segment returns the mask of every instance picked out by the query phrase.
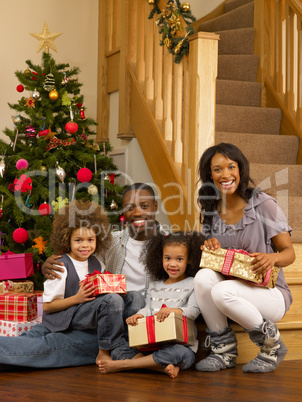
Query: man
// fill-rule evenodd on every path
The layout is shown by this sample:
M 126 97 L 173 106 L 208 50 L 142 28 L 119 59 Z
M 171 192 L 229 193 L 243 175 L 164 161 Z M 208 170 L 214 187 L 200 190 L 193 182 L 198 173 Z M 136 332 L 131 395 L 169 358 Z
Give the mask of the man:
M 155 219 L 155 215 L 158 207 L 153 189 L 148 185 L 141 183 L 135 183 L 126 189 L 123 196 L 123 202 L 124 214 L 127 225 L 126 230 L 113 233 L 113 241 L 110 249 L 103 259 L 107 270 L 113 273 L 122 273 L 127 275 L 127 296 L 125 300 L 125 316 L 134 315 L 144 304 L 144 294 L 148 287 L 149 280 L 144 270 L 144 266 L 139 259 L 141 252 L 146 241 L 159 230 L 159 226 Z M 0 344 L 5 352 L 5 363 L 12 365 L 45 368 L 52 368 L 94 364 L 98 351 L 98 344 L 95 330 L 77 331 L 66 331 L 59 333 L 45 333 L 45 328 L 39 323 L 28 332 L 24 332 L 22 336 L 27 338 L 26 351 L 18 350 L 5 350 L 4 340 Z M 59 272 L 63 270 L 57 266 L 60 256 L 52 256 L 43 264 L 42 271 L 46 278 L 60 277 Z M 0 362 L 3 362 L 2 354 L 0 350 Z M 6 346 L 11 347 L 11 343 Z M 27 345 L 32 343 L 32 347 Z

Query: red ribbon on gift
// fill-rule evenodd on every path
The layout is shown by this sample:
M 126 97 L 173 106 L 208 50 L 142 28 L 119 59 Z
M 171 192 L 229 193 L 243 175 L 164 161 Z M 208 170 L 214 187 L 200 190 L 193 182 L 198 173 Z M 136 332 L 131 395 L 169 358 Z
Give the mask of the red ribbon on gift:
M 228 276 L 230 275 L 230 271 L 232 266 L 235 254 L 235 252 L 246 255 L 250 255 L 249 253 L 244 250 L 240 249 L 227 249 L 226 252 L 224 261 L 221 273 Z M 272 269 L 271 269 L 266 272 L 262 283 L 260 284 L 249 281 L 248 282 L 253 284 L 257 286 L 265 287 L 269 282 L 271 274 Z
M 144 350 L 148 351 L 160 349 L 160 345 L 156 345 L 155 324 L 155 316 L 150 316 L 146 317 L 146 325 L 148 342 L 149 346 L 145 348 L 139 350 L 146 351 Z M 183 340 L 184 341 L 179 344 L 186 344 L 188 341 L 188 336 L 187 321 L 185 316 L 182 316 L 183 320 L 182 326 Z M 167 307 L 164 303 L 161 307 L 161 308 L 165 308 Z

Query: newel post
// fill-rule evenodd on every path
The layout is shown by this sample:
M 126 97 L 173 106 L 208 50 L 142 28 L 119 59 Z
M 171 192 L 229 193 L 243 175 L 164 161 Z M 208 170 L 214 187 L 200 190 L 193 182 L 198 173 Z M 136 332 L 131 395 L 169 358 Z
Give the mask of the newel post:
M 199 209 L 197 205 L 198 181 L 198 164 L 201 154 L 210 146 L 214 145 L 215 139 L 215 123 L 216 101 L 216 84 L 218 61 L 218 45 L 219 35 L 205 32 L 198 32 L 190 37 L 189 69 L 189 99 L 188 112 L 189 114 L 186 147 L 185 152 L 190 154 L 187 160 L 188 181 L 187 190 L 188 203 L 187 220 L 191 228 L 197 230 L 199 219 Z

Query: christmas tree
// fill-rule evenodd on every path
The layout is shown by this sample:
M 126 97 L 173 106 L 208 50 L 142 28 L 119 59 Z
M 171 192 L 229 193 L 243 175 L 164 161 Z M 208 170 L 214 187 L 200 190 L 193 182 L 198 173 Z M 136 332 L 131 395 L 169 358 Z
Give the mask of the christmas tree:
M 12 128 L 7 128 L 3 131 L 9 139 L 8 143 L 0 139 L 0 253 L 9 250 L 15 253 L 33 253 L 35 272 L 33 279 L 37 289 L 41 288 L 43 280 L 39 267 L 52 252 L 48 243 L 52 225 L 53 215 L 65 204 L 75 199 L 96 201 L 106 209 L 112 224 L 118 226 L 122 202 L 121 195 L 123 188 L 114 183 L 116 168 L 108 154 L 111 148 L 109 143 L 104 143 L 99 146 L 94 140 L 96 134 L 92 129 L 97 124 L 93 119 L 86 117 L 84 98 L 80 90 L 82 85 L 78 80 L 79 68 L 70 68 L 69 64 L 57 64 L 49 52 L 49 47 L 55 48 L 46 23 L 43 32 L 40 36 L 36 34 L 31 34 L 40 40 L 40 47 L 44 49 L 41 65 L 34 65 L 30 60 L 26 61 L 27 67 L 25 71 L 16 71 L 15 74 L 19 82 L 16 89 L 22 95 L 17 104 L 8 104 L 17 113 L 13 118 Z M 44 31 L 49 34 L 43 36 Z

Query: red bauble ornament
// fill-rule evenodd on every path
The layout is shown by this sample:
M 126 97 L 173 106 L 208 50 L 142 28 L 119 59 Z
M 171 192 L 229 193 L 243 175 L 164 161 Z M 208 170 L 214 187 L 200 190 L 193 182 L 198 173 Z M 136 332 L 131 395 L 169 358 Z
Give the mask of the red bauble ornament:
M 45 202 L 46 203 L 41 204 L 38 209 L 41 216 L 46 216 L 50 215 L 51 211 L 51 206 Z
M 114 185 L 115 175 L 114 173 L 110 173 L 110 181 L 112 185 Z
M 86 168 L 82 168 L 78 171 L 77 176 L 78 180 L 81 182 L 89 182 L 91 179 L 93 175 L 90 169 Z
M 13 233 L 13 238 L 16 243 L 22 243 L 26 242 L 28 238 L 28 234 L 27 230 L 26 230 L 22 228 L 18 228 L 20 229 L 16 229 Z
M 22 92 L 24 91 L 24 86 L 20 84 L 21 85 L 19 85 L 16 87 L 17 91 L 21 93 Z
M 65 128 L 66 132 L 70 134 L 75 134 L 78 130 L 78 124 L 72 121 L 71 121 L 67 123 L 66 122 Z

